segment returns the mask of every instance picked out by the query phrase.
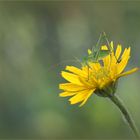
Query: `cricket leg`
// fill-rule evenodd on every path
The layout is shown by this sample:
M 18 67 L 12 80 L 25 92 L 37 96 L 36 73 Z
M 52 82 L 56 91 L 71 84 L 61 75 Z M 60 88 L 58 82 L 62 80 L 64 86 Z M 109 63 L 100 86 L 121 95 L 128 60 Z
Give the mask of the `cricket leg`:
M 113 52 L 113 48 L 111 46 L 105 33 L 106 32 L 103 32 L 103 36 L 104 36 L 106 41 L 107 41 L 108 46 L 107 46 L 110 52 L 112 53 Z M 114 55 L 117 62 L 118 63 L 120 63 L 121 59 L 120 60 L 115 56 L 117 55 Z
M 98 49 L 98 47 L 101 41 L 102 37 L 102 33 L 101 33 L 97 42 L 95 46 L 93 46 L 91 50 L 92 52 L 96 52 Z
M 87 81 L 89 81 L 89 71 L 90 67 L 88 63 L 87 65 L 87 70 L 88 72 Z

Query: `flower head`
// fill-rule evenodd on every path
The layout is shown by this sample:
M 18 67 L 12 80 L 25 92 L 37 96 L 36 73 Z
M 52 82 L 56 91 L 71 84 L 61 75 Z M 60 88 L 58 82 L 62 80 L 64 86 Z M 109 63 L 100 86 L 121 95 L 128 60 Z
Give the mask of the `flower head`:
M 114 51 L 113 42 L 111 42 L 111 46 L 113 51 L 108 55 L 106 57 L 102 58 L 102 60 L 96 63 L 90 62 L 80 68 L 79 68 L 72 66 L 66 66 L 66 71 L 62 71 L 61 75 L 64 78 L 68 81 L 67 83 L 63 83 L 59 85 L 59 88 L 65 92 L 60 93 L 60 96 L 63 97 L 72 96 L 69 100 L 71 104 L 81 103 L 80 106 L 84 105 L 90 96 L 94 93 L 100 96 L 107 97 L 107 96 L 111 96 L 115 93 L 116 85 L 117 82 L 120 77 L 125 76 L 137 71 L 138 69 L 139 68 L 134 68 L 126 72 L 124 72 L 124 70 L 127 64 L 130 57 L 130 47 L 125 49 L 122 54 L 122 46 L 117 44 L 116 51 Z M 101 47 L 102 50 L 106 50 L 108 49 L 106 45 L 105 45 Z M 88 51 L 89 55 L 91 52 L 89 49 Z

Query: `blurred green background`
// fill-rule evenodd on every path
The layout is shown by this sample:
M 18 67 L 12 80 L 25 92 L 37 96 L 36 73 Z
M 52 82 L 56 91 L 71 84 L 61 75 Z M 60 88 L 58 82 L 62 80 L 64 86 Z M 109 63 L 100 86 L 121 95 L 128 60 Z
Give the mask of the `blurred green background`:
M 132 46 L 131 59 L 127 68 L 127 70 L 136 66 L 140 67 L 140 2 L 120 2 L 110 1 L 106 2 L 84 1 L 71 2 L 66 1 L 60 2 L 55 1 L 49 2 L 41 2 L 37 1 L 33 2 L 1 2 L 0 3 L 0 138 L 28 138 L 63 139 L 133 139 L 134 135 L 124 122 L 119 111 L 109 100 L 93 95 L 81 109 L 76 105 L 71 106 L 66 98 L 61 98 L 57 95 L 61 92 L 58 88 L 58 84 L 66 81 L 60 77 L 60 71 L 64 69 L 66 65 L 78 65 L 77 63 L 70 61 L 77 57 L 80 59 L 87 54 L 87 49 L 92 47 L 97 41 L 100 33 L 104 31 L 107 33 L 109 40 L 113 40 L 115 44 L 120 43 L 125 47 Z M 130 76 L 120 79 L 118 87 L 117 93 L 122 99 L 130 111 L 140 131 L 140 122 L 139 118 L 140 114 L 140 73 L 138 72 Z

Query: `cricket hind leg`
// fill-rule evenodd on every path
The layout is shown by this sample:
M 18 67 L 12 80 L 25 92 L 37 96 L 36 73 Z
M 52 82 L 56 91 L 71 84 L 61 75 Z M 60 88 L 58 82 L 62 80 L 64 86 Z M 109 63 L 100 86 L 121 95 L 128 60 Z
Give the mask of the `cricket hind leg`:
M 90 73 L 91 67 L 88 63 L 86 66 L 87 66 L 87 83 L 90 79 Z
M 116 55 L 114 55 L 117 62 L 118 63 L 122 62 L 121 61 L 121 58 L 117 58 Z
M 89 81 L 90 80 L 91 72 L 93 69 L 96 73 L 96 70 L 93 65 L 91 68 L 90 63 L 89 65 L 90 62 L 87 62 L 86 67 L 87 65 L 87 74 L 88 72 L 87 77 L 87 81 Z M 93 62 L 94 64 L 97 63 L 95 64 L 99 63 L 101 65 L 99 61 L 98 61 L 94 62 L 91 61 L 92 64 Z M 103 61 L 101 59 L 100 61 L 102 61 L 101 63 L 103 64 Z
M 98 47 L 101 41 L 102 37 L 102 33 L 101 33 L 97 42 L 96 45 L 92 47 L 91 51 L 94 52 L 94 48 L 96 52 L 97 50 L 98 52 Z
M 114 52 L 114 50 L 110 44 L 105 32 L 103 32 L 103 35 L 108 45 L 108 50 L 109 48 L 110 53 Z M 117 62 L 118 63 L 122 62 L 121 61 L 121 58 L 117 58 L 115 54 L 114 55 Z
M 87 81 L 89 81 L 90 72 L 90 68 L 89 64 L 85 65 L 87 66 Z

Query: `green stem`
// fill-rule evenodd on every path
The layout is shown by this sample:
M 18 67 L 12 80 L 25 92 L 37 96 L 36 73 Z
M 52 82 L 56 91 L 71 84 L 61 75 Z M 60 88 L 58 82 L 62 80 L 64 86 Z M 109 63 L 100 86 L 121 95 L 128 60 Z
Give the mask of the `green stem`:
M 132 118 L 131 117 L 131 116 L 128 111 L 124 106 L 123 104 L 117 96 L 113 95 L 114 96 L 109 97 L 114 104 L 117 105 L 117 106 L 120 110 L 124 116 L 124 117 L 128 123 L 130 127 L 134 133 L 137 139 L 140 139 L 140 136 L 136 126 Z

